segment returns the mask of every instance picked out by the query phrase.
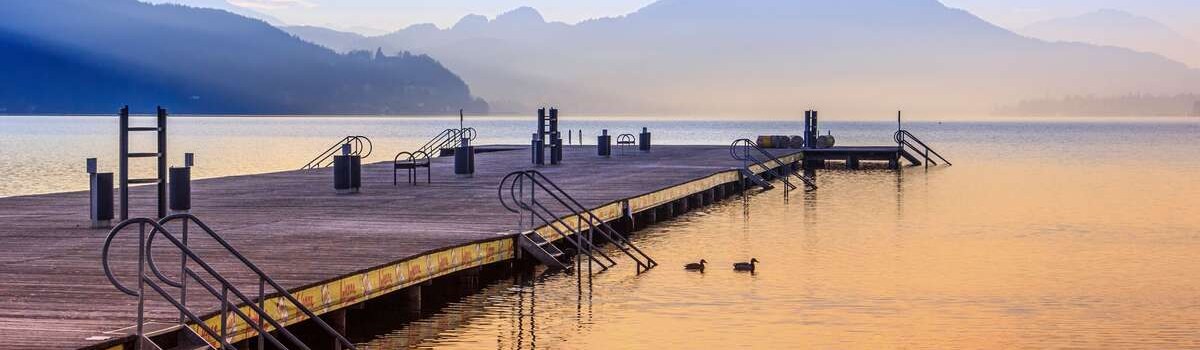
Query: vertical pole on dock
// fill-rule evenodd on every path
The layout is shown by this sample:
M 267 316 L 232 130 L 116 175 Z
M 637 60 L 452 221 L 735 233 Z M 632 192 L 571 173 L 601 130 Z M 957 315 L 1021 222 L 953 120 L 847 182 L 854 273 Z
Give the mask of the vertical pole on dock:
M 128 203 L 129 199 L 128 188 L 128 182 L 129 178 L 128 171 L 128 142 L 129 110 L 129 106 L 125 106 L 120 109 L 119 116 L 119 173 L 120 201 L 121 206 L 120 213 L 120 221 L 128 220 Z
M 157 191 L 158 201 L 157 210 L 158 218 L 163 218 L 167 216 L 167 154 L 167 111 L 160 106 L 156 107 L 157 114 L 156 116 L 158 129 L 157 134 L 158 148 L 157 146 L 158 157 L 157 162 L 158 178 Z

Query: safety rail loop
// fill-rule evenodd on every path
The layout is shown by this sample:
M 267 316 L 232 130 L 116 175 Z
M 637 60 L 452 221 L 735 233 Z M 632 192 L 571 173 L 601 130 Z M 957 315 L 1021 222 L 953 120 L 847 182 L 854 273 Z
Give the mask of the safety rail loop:
M 415 185 L 419 182 L 419 176 L 418 168 L 423 167 L 427 169 L 427 183 L 431 183 L 431 159 L 430 155 L 422 151 L 414 152 L 401 152 L 396 155 L 393 162 L 393 184 L 398 186 L 398 171 L 402 169 L 406 170 L 408 174 L 408 183 Z
M 129 219 L 115 226 L 106 239 L 102 253 L 102 265 L 107 278 L 119 290 L 129 295 L 138 297 L 138 319 L 137 328 L 138 342 L 147 341 L 143 332 L 144 316 L 144 286 L 148 286 L 179 310 L 181 314 L 181 322 L 185 319 L 196 325 L 225 349 L 235 349 L 228 341 L 227 318 L 230 311 L 258 333 L 260 348 L 267 342 L 280 349 L 289 349 L 275 336 L 266 329 L 267 323 L 298 349 L 311 349 L 265 311 L 266 285 L 271 286 L 274 290 L 271 295 L 280 295 L 345 347 L 352 349 L 356 347 L 326 323 L 200 220 L 189 214 L 175 214 L 156 221 L 145 218 Z M 256 303 L 187 246 L 187 229 L 189 221 L 194 223 L 257 276 L 259 281 L 259 295 Z M 113 274 L 108 259 L 112 241 L 124 228 L 134 224 L 139 226 L 138 290 L 134 290 L 119 282 Z M 219 332 L 208 325 L 186 305 L 186 287 L 188 278 L 199 284 L 212 296 L 220 299 L 222 324 Z M 181 275 L 178 282 L 162 274 L 153 258 L 153 240 L 160 232 L 181 254 Z M 163 226 L 174 220 L 183 220 L 183 239 L 178 238 Z M 188 261 L 193 262 L 220 285 L 220 291 L 201 277 L 197 272 L 188 266 Z M 251 310 L 257 318 L 251 317 L 228 299 L 230 293 Z M 158 282 L 180 289 L 180 298 L 176 299 Z M 148 265 L 155 278 L 146 275 L 144 270 Z M 146 231 L 148 225 L 152 228 L 147 238 Z
M 362 158 L 366 158 L 373 152 L 373 145 L 370 139 L 364 136 L 347 136 L 342 139 L 317 156 L 300 169 L 305 170 L 329 167 L 333 165 L 333 157 L 339 154 L 342 145 L 347 144 L 351 145 L 351 150 L 350 155 L 360 156 Z
M 544 225 L 552 229 L 575 247 L 578 252 L 589 257 L 590 261 L 597 263 L 603 271 L 616 265 L 616 261 L 602 251 L 597 249 L 591 236 L 583 234 L 581 224 L 573 227 L 536 199 L 535 188 L 523 172 L 518 171 L 506 175 L 502 180 L 498 189 L 498 195 L 502 205 L 510 212 L 521 214 L 522 210 L 527 211 Z M 524 234 L 519 234 L 520 238 L 538 246 L 543 245 Z M 531 183 L 529 190 L 530 199 L 527 203 L 524 199 L 526 181 Z M 509 201 L 505 200 L 504 190 L 507 185 L 513 206 L 509 206 Z M 540 237 L 547 245 L 551 242 L 544 237 Z M 540 235 L 535 230 L 529 233 Z
M 464 137 L 471 141 L 475 140 L 477 136 L 476 130 L 470 127 L 459 129 L 446 129 L 420 147 L 417 151 L 433 156 L 439 155 L 441 150 L 447 148 L 451 148 L 456 145 L 459 140 Z
M 798 188 L 788 180 L 792 175 L 804 182 L 807 191 L 811 191 L 819 189 L 814 180 L 802 174 L 790 171 L 790 168 L 782 161 L 750 139 L 739 139 L 730 144 L 730 153 L 733 158 L 744 162 L 744 166 L 748 171 L 751 165 L 756 165 L 761 167 L 782 181 L 788 190 Z M 776 166 L 770 166 L 753 155 L 752 150 L 756 151 L 770 162 L 774 163 Z
M 590 232 L 599 233 L 603 238 L 612 243 L 622 252 L 637 263 L 637 273 L 642 273 L 658 265 L 656 261 L 635 245 L 630 240 L 615 229 L 604 220 L 597 216 L 590 210 L 538 170 L 527 170 L 515 172 L 509 176 L 520 173 L 522 177 L 529 179 L 531 183 L 550 195 L 554 200 L 567 209 L 579 220 L 578 225 L 581 229 L 585 222 Z
M 906 130 L 902 129 L 894 133 L 894 139 L 899 147 L 907 147 L 911 149 L 924 157 L 926 164 L 939 165 L 935 162 L 929 157 L 931 153 L 938 158 L 948 166 L 952 166 L 953 164 L 910 132 Z M 909 141 L 910 140 L 918 145 L 915 145 Z

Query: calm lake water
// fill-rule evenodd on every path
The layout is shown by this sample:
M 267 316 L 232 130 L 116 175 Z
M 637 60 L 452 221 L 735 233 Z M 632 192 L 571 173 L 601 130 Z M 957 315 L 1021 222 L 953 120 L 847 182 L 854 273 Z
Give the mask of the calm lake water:
M 832 170 L 818 172 L 819 191 L 784 198 L 781 190 L 759 193 L 700 210 L 640 232 L 634 241 L 662 265 L 638 277 L 628 261 L 579 285 L 574 275 L 551 274 L 533 283 L 503 280 L 421 319 L 357 337 L 368 349 L 435 348 L 646 348 L 1200 348 L 1200 179 L 1200 121 L 1193 119 L 1022 121 L 916 122 L 905 125 L 956 163 L 953 167 L 852 172 Z M 201 177 L 294 169 L 341 136 L 356 133 L 373 137 L 377 161 L 458 123 L 454 118 L 178 118 L 171 120 L 173 164 L 185 150 L 196 152 Z M 98 155 L 105 169 L 115 168 L 115 120 L 111 118 L 38 118 L 0 117 L 0 196 L 86 188 L 83 158 Z M 800 129 L 798 122 L 684 121 L 641 119 L 564 119 L 563 128 L 583 129 L 590 145 L 601 127 L 617 135 L 650 126 L 658 143 L 725 144 L 735 138 Z M 525 143 L 535 123 L 528 118 L 471 118 L 467 124 L 480 129 L 480 143 Z M 821 125 L 848 145 L 888 144 L 894 122 L 829 122 Z M 755 275 L 731 272 L 730 264 L 755 257 L 762 261 Z M 703 258 L 712 263 L 706 273 L 688 273 L 680 267 Z

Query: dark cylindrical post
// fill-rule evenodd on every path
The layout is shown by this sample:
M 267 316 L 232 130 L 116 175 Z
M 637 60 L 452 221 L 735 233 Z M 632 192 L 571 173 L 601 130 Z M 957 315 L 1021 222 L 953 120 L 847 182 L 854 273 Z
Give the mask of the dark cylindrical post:
M 651 133 L 649 132 L 647 127 L 643 127 L 642 131 L 639 136 L 639 150 L 644 151 L 650 151 L 651 147 Z
M 358 155 L 349 155 L 350 161 L 350 175 L 351 187 L 352 193 L 359 193 L 361 189 L 361 162 L 362 158 Z
M 120 199 L 120 220 L 124 220 L 128 219 L 128 204 L 129 200 L 128 187 L 128 181 L 129 177 L 128 170 L 128 156 L 129 152 L 128 147 L 129 108 L 125 106 L 120 109 L 119 116 L 119 177 Z
M 555 131 L 551 133 L 551 164 L 556 165 L 560 164 L 562 159 L 563 153 L 563 141 L 559 132 Z
M 191 207 L 191 198 L 190 173 L 191 167 L 186 166 L 182 167 L 171 167 L 169 170 L 170 204 L 169 208 L 172 213 L 186 213 L 190 211 Z
M 473 175 L 474 171 L 474 147 L 470 145 L 470 140 L 467 138 L 462 138 L 457 148 L 454 153 L 455 159 L 455 173 L 460 176 L 469 177 Z
M 98 173 L 98 166 L 96 158 L 87 158 L 87 170 L 89 174 L 90 200 L 90 206 L 89 215 L 91 223 L 91 227 L 95 229 L 111 227 L 111 221 L 113 218 L 113 173 Z
M 599 156 L 607 157 L 611 157 L 611 135 L 608 134 L 608 130 L 604 129 L 598 137 L 597 147 Z
M 532 137 L 531 144 L 531 151 L 532 163 L 536 165 L 545 165 L 544 152 L 544 142 L 542 138 L 540 133 L 534 133 Z
M 158 145 L 157 149 L 158 155 L 157 161 L 158 179 L 157 189 L 158 203 L 157 210 L 159 219 L 167 216 L 167 200 L 167 180 L 168 173 L 167 156 L 167 110 L 158 105 L 157 109 L 157 137 Z
M 352 178 L 354 174 L 353 167 L 353 156 L 336 155 L 334 158 L 334 187 L 338 194 L 350 194 L 354 193 L 354 182 Z

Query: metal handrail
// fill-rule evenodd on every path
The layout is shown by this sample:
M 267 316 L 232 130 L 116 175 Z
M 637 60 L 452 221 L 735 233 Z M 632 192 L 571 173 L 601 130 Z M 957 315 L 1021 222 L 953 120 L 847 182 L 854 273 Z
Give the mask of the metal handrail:
M 762 167 L 767 171 L 773 174 L 783 182 L 788 189 L 793 189 L 797 187 L 787 179 L 791 176 L 795 176 L 805 183 L 806 191 L 811 191 L 819 189 L 814 180 L 799 173 L 787 171 L 787 166 L 779 158 L 762 148 L 752 140 L 746 139 L 739 139 L 730 144 L 730 154 L 736 160 L 740 160 L 744 162 L 744 167 L 748 169 L 750 164 L 745 164 L 748 162 Z M 750 153 L 752 149 L 758 152 L 776 165 L 776 167 L 769 166 Z M 784 169 L 781 174 L 776 168 Z M 738 154 L 739 146 L 742 152 Z
M 910 132 L 906 130 L 902 129 L 894 133 L 894 139 L 901 147 L 906 146 L 923 155 L 927 163 L 932 162 L 928 155 L 931 153 L 937 157 L 948 166 L 952 166 L 953 164 Z M 911 140 L 910 139 L 920 145 L 920 148 L 907 141 Z M 924 153 L 922 150 L 923 147 Z
M 431 183 L 431 157 L 426 153 L 422 151 L 416 151 L 414 152 L 400 152 L 394 157 L 393 166 L 393 184 L 398 186 L 398 172 L 401 164 L 408 164 L 408 169 L 409 183 L 414 185 L 418 181 L 417 172 L 417 166 L 427 167 L 427 182 Z M 408 157 L 402 161 L 405 156 Z
M 140 291 L 143 285 L 151 287 L 180 311 L 183 317 L 198 325 L 211 337 L 218 340 L 224 348 L 234 349 L 225 339 L 226 331 L 224 321 L 219 333 L 209 327 L 186 306 L 186 277 L 197 282 L 211 295 L 221 299 L 221 316 L 223 321 L 231 311 L 258 332 L 261 345 L 263 339 L 282 349 L 288 348 L 267 331 L 263 322 L 268 323 L 292 343 L 302 349 L 310 349 L 280 323 L 265 312 L 265 286 L 269 284 L 275 291 L 270 295 L 281 295 L 345 347 L 352 349 L 356 347 L 321 319 L 236 249 L 195 216 L 188 214 L 175 214 L 156 221 L 143 218 L 127 220 L 114 227 L 104 244 L 102 259 L 104 270 L 111 283 L 124 293 L 139 297 L 138 328 L 139 336 L 143 336 L 141 329 L 144 319 L 142 307 L 144 296 Z M 257 275 L 259 280 L 259 294 L 257 304 L 188 247 L 186 240 L 188 222 L 194 223 L 246 267 Z M 119 282 L 113 275 L 109 266 L 108 255 L 113 238 L 125 227 L 138 222 L 142 233 L 139 238 L 139 292 L 134 292 Z M 153 240 L 160 231 L 182 254 L 180 279 L 176 281 L 161 273 L 153 257 Z M 144 266 L 148 266 L 158 281 L 180 289 L 180 299 L 175 299 L 144 272 Z M 182 241 L 163 226 L 174 220 L 183 220 L 184 234 Z M 187 265 L 189 259 L 220 284 L 220 292 Z M 238 306 L 229 303 L 228 293 L 233 293 L 237 300 L 251 309 L 260 318 L 254 319 L 242 312 Z M 144 233 L 147 223 L 153 227 L 148 238 Z
M 364 136 L 347 136 L 334 144 L 330 147 L 321 153 L 312 160 L 301 167 L 301 170 L 305 170 L 330 167 L 333 163 L 332 157 L 337 155 L 342 145 L 347 144 L 351 144 L 351 151 L 350 155 L 355 155 L 365 159 L 373 152 L 373 144 L 370 139 Z
M 658 265 L 656 261 L 609 225 L 606 221 L 600 218 L 538 170 L 526 170 L 512 173 L 508 176 L 519 175 L 530 179 L 533 184 L 539 187 L 553 198 L 561 205 L 571 211 L 576 217 L 585 218 L 590 232 L 597 232 L 613 243 L 625 254 L 635 261 L 638 265 L 638 274 Z M 512 209 L 502 202 L 512 212 Z M 633 255 L 635 251 L 638 256 Z
M 599 264 L 603 271 L 616 264 L 615 260 L 602 251 L 597 249 L 591 237 L 585 236 L 580 232 L 581 227 L 572 227 L 561 217 L 554 215 L 551 210 L 535 200 L 531 200 L 532 204 L 524 202 L 521 198 L 521 194 L 517 193 L 519 183 L 523 189 L 523 181 L 527 179 L 519 171 L 507 175 L 503 178 L 498 189 L 498 195 L 503 206 L 511 212 L 521 213 L 520 208 L 528 211 L 574 246 L 581 252 L 589 256 L 590 260 Z M 518 208 L 512 208 L 504 198 L 503 191 L 505 184 L 512 184 L 508 187 L 512 200 Z M 594 256 L 597 254 L 604 258 L 608 263 L 601 261 Z M 556 225 L 566 228 L 570 232 L 565 232 Z M 541 213 L 534 209 L 541 209 Z
M 439 151 L 456 142 L 461 138 L 465 137 L 470 141 L 474 141 L 477 136 L 477 131 L 473 128 L 468 127 L 460 129 L 446 129 L 444 130 L 419 148 L 418 151 L 423 152 L 429 155 L 440 154 Z

